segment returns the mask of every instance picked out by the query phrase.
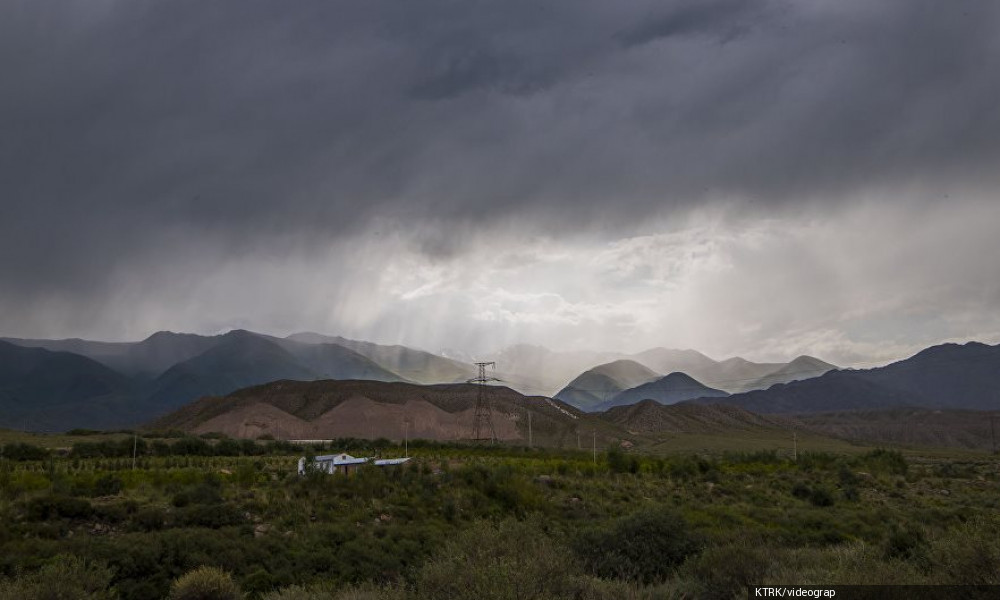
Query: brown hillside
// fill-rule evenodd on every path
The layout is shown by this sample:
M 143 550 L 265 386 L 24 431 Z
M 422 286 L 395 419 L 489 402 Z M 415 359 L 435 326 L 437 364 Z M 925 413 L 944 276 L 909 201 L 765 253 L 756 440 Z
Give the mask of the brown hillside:
M 992 413 L 968 410 L 936 410 L 917 408 L 895 408 L 893 409 L 849 411 L 816 414 L 798 415 L 798 419 L 806 427 L 818 433 L 869 443 L 960 448 L 990 450 L 993 442 L 990 420 Z M 997 423 L 997 437 L 1000 444 L 1000 423 Z
M 219 432 L 230 436 L 255 438 L 267 434 L 279 439 L 327 439 L 345 437 L 402 439 L 405 434 L 412 438 L 443 440 L 468 439 L 472 429 L 477 386 L 469 384 L 423 385 L 369 381 L 328 381 L 281 381 L 244 389 L 222 397 L 205 397 L 149 424 L 152 429 L 178 429 L 195 433 Z M 541 397 L 524 396 L 506 387 L 492 386 L 489 391 L 497 437 L 502 440 L 526 440 L 528 436 L 528 414 L 531 414 L 533 441 L 539 445 L 576 446 L 577 433 L 596 430 L 598 443 L 605 445 L 622 439 L 624 433 L 621 429 L 560 402 Z
M 713 433 L 736 430 L 786 428 L 790 427 L 790 422 L 780 418 L 764 417 L 734 406 L 721 404 L 705 405 L 686 403 L 663 405 L 651 400 L 645 400 L 635 404 L 614 407 L 603 413 L 605 418 L 631 432 L 642 433 Z

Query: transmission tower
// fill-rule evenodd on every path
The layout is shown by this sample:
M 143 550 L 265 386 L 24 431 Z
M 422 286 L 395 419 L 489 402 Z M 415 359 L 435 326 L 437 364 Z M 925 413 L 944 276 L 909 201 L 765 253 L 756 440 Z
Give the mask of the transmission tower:
M 495 368 L 495 362 L 477 362 L 478 372 L 478 377 L 468 380 L 468 383 L 477 383 L 477 395 L 471 440 L 476 441 L 489 440 L 492 444 L 496 438 L 492 417 L 492 408 L 489 401 L 486 382 L 499 380 L 495 378 L 486 376 L 486 367 Z

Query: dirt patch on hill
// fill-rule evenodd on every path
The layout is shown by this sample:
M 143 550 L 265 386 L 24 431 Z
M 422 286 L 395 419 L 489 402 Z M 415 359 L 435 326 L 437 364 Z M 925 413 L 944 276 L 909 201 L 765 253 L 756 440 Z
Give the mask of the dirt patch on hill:
M 212 432 L 219 432 L 235 438 L 257 438 L 263 435 L 270 435 L 277 439 L 314 439 L 317 434 L 316 426 L 269 404 L 259 402 L 240 407 L 199 424 L 193 431 L 198 434 Z
M 403 439 L 404 437 L 440 440 L 468 439 L 473 428 L 474 408 L 450 413 L 424 400 L 409 400 L 399 404 L 380 403 L 360 395 L 353 395 L 311 421 L 304 420 L 267 403 L 259 402 L 247 405 L 210 419 L 195 427 L 195 433 L 220 432 L 232 437 L 253 438 L 268 434 L 278 439 L 329 439 L 343 437 Z M 522 438 L 517 429 L 516 420 L 499 411 L 494 411 L 493 422 L 497 437 L 502 440 L 513 440 Z
M 444 440 L 468 439 L 473 426 L 474 408 L 454 412 L 448 412 L 424 400 L 409 400 L 401 404 L 380 403 L 362 396 L 355 396 L 344 401 L 312 422 L 316 426 L 318 434 L 323 438 L 352 437 L 401 439 L 406 435 L 413 438 Z M 520 438 L 514 423 L 494 412 L 493 421 L 497 438 L 507 440 Z

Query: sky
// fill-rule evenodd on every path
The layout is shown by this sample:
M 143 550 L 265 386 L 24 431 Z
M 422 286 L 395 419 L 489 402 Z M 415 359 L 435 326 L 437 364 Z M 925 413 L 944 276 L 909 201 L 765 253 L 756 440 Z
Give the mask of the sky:
M 517 342 L 567 350 L 637 351 L 656 346 L 697 349 L 713 357 L 783 360 L 807 353 L 841 365 L 878 364 L 944 341 L 1000 342 L 1000 3 L 990 0 L 777 1 L 697 0 L 447 0 L 399 1 L 119 0 L 60 1 L 5 0 L 0 9 L 0 336 L 137 340 L 159 330 L 216 333 L 239 327 L 281 335 L 305 330 L 477 356 Z

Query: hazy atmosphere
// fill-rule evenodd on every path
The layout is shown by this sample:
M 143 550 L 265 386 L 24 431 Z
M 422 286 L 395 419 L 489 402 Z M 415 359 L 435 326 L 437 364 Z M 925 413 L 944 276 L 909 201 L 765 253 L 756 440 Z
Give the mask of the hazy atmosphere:
M 992 0 L 948 2 L 529 1 L 473 2 L 302 1 L 295 4 L 253 1 L 88 2 L 65 3 L 7 0 L 0 9 L 0 336 L 125 340 L 164 330 L 215 333 L 238 327 L 282 335 L 306 330 L 473 355 L 520 342 L 562 349 L 695 348 L 712 356 L 784 361 L 803 352 L 846 366 L 885 362 L 945 340 L 1000 341 L 1000 168 L 1000 5 Z

